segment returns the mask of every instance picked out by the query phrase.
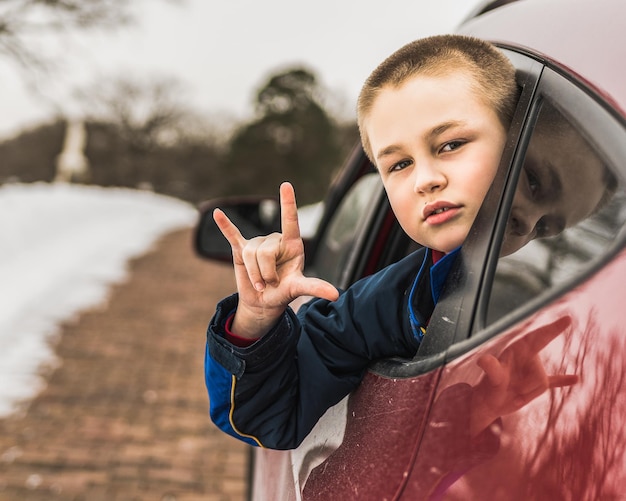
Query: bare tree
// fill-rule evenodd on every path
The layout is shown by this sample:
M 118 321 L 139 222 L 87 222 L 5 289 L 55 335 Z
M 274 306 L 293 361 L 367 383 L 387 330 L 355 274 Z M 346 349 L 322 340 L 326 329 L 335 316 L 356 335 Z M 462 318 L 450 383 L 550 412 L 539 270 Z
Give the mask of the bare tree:
M 85 111 L 84 115 L 91 121 L 108 123 L 116 127 L 120 136 L 126 144 L 137 152 L 150 150 L 157 146 L 162 146 L 179 142 L 186 134 L 186 129 L 192 121 L 192 113 L 184 103 L 184 89 L 180 82 L 170 77 L 133 77 L 125 76 L 98 82 L 91 87 L 77 91 L 77 95 Z
M 124 0 L 0 0 L 0 55 L 8 58 L 27 69 L 44 69 L 50 64 L 35 49 L 32 44 L 33 37 L 74 29 L 108 28 L 126 25 L 135 19 L 134 9 L 137 3 Z M 168 0 L 173 3 L 178 0 Z

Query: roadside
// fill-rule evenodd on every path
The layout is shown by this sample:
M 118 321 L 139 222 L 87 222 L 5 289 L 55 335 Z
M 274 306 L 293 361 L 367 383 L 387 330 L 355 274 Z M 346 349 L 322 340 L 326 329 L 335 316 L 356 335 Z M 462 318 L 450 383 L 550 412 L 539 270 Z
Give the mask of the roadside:
M 60 364 L 46 375 L 47 386 L 22 412 L 0 421 L 0 501 L 77 500 L 91 501 L 146 500 L 177 501 L 239 501 L 245 499 L 247 452 L 246 446 L 218 431 L 208 418 L 208 400 L 203 381 L 204 333 L 215 302 L 234 289 L 231 266 L 210 263 L 196 258 L 191 247 L 191 230 L 182 230 L 168 234 L 147 254 L 131 262 L 128 281 L 113 287 L 108 303 L 87 311 L 61 326 L 55 349 Z

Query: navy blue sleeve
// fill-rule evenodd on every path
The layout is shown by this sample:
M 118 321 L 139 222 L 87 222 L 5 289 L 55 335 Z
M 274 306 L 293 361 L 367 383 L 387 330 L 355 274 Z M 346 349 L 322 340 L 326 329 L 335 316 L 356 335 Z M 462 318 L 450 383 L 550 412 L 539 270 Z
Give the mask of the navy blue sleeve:
M 224 323 L 237 306 L 237 295 L 233 295 L 220 303 L 209 326 L 205 362 L 205 377 L 209 395 L 211 418 L 218 427 L 227 433 L 252 445 L 279 448 L 272 439 L 267 437 L 275 434 L 274 426 L 279 421 L 272 417 L 273 412 L 279 415 L 286 413 L 280 406 L 294 400 L 292 394 L 296 391 L 293 385 L 284 380 L 286 374 L 292 371 L 298 337 L 297 332 L 292 328 L 296 316 L 289 310 L 276 326 L 264 337 L 249 347 L 242 348 L 229 343 L 224 336 Z
M 394 266 L 356 283 L 335 302 L 315 299 L 303 306 L 296 316 L 290 308 L 274 328 L 264 337 L 249 347 L 235 347 L 224 338 L 224 322 L 237 307 L 237 294 L 220 303 L 209 326 L 205 364 L 205 378 L 209 393 L 211 418 L 222 430 L 250 444 L 276 449 L 288 449 L 297 447 L 327 409 L 338 402 L 358 386 L 371 361 L 392 356 L 413 357 L 419 344 L 407 328 L 405 293 L 414 275 L 414 265 L 412 261 L 401 266 Z

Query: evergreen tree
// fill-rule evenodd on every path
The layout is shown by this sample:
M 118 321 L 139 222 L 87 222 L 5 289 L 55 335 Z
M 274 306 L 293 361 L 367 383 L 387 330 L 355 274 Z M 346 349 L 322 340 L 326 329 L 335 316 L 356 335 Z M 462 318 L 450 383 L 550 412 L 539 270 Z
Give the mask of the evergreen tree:
M 222 169 L 226 194 L 245 194 L 276 195 L 279 183 L 289 179 L 295 186 L 300 204 L 321 200 L 331 179 L 332 174 L 342 159 L 339 128 L 325 110 L 321 103 L 322 90 L 314 74 L 304 68 L 294 68 L 272 76 L 258 92 L 255 105 L 257 118 L 237 131 L 233 137 Z

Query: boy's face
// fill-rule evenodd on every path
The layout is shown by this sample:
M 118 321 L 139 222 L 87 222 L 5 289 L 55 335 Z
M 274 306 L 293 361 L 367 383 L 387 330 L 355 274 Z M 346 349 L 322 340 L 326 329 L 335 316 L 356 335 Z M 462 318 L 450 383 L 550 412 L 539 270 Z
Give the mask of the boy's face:
M 446 253 L 452 251 L 463 243 L 495 175 L 506 138 L 506 132 L 495 111 L 482 100 L 471 87 L 472 79 L 464 73 L 453 76 L 432 77 L 414 76 L 399 87 L 387 87 L 380 92 L 363 123 L 379 171 L 394 213 L 405 232 L 418 243 Z

